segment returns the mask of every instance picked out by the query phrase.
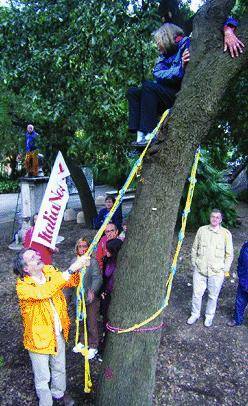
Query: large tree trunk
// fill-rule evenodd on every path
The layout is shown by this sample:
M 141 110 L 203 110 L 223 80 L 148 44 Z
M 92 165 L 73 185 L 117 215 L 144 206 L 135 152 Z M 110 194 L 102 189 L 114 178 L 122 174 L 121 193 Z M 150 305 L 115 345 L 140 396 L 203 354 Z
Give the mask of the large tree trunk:
M 84 211 L 85 223 L 87 228 L 92 228 L 93 223 L 93 219 L 96 217 L 97 213 L 95 203 L 87 181 L 85 176 L 81 168 L 77 165 L 68 159 L 67 162 L 68 167 L 76 187 L 78 191 L 82 207 L 83 213 Z
M 222 26 L 235 1 L 229 0 L 208 0 L 195 17 L 191 51 L 191 61 L 184 79 L 182 89 L 175 104 L 169 125 L 167 137 L 158 153 L 147 159 L 143 167 L 142 176 L 145 182 L 139 184 L 135 201 L 128 225 L 128 234 L 119 259 L 115 288 L 110 309 L 111 325 L 125 328 L 145 319 L 161 307 L 164 298 L 165 286 L 165 276 L 170 266 L 170 253 L 177 213 L 182 191 L 192 163 L 195 149 L 206 137 L 216 114 L 221 100 L 229 83 L 247 63 L 247 52 L 236 60 L 232 60 L 230 56 L 222 52 Z M 101 374 L 96 405 L 147 406 L 151 404 L 156 371 L 156 355 L 160 340 L 160 333 L 131 333 L 118 335 L 109 333 Z M 248 44 L 248 24 L 243 21 L 239 30 L 240 38 Z M 160 317 L 149 325 L 158 325 L 161 321 Z

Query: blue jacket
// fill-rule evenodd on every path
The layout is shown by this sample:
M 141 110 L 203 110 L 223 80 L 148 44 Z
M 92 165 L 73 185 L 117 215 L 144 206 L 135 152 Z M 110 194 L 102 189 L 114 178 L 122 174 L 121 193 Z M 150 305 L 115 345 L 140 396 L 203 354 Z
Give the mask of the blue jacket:
M 244 290 L 248 291 L 248 241 L 242 246 L 238 260 L 238 264 L 237 271 L 239 279 L 239 283 Z
M 165 54 L 161 54 L 157 60 L 155 66 L 153 70 L 153 74 L 155 79 L 157 83 L 164 85 L 170 86 L 178 90 L 180 89 L 181 82 L 184 75 L 184 70 L 182 64 L 182 55 L 185 50 L 189 48 L 190 44 L 190 40 L 189 37 L 183 37 L 177 44 L 177 50 L 174 54 L 169 56 Z
M 31 152 L 37 149 L 36 142 L 38 135 L 39 134 L 34 131 L 33 131 L 30 133 L 27 131 L 25 135 L 26 137 L 26 152 Z
M 106 208 L 104 208 L 100 210 L 97 216 L 94 221 L 94 225 L 95 229 L 99 229 L 103 223 L 106 217 L 109 213 L 109 210 Z M 115 224 L 119 231 L 121 231 L 122 227 L 122 206 L 120 205 L 116 210 L 113 216 L 111 221 Z
M 184 70 L 182 64 L 182 55 L 185 49 L 189 49 L 190 45 L 190 38 L 185 35 L 177 44 L 177 50 L 174 54 L 169 56 L 165 54 L 161 54 L 157 60 L 155 66 L 153 70 L 153 74 L 155 79 L 157 83 L 171 87 L 172 87 L 179 91 L 182 79 L 184 75 Z M 227 25 L 236 28 L 238 25 L 238 21 L 232 17 L 229 17 L 226 21 L 224 25 L 225 26 Z

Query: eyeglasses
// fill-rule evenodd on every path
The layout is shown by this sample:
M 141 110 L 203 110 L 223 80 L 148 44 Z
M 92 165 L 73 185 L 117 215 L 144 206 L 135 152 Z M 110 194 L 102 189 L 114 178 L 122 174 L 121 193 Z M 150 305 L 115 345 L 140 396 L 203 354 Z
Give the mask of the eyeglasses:
M 112 230 L 105 230 L 105 231 L 106 234 L 117 231 L 114 229 L 110 229 Z

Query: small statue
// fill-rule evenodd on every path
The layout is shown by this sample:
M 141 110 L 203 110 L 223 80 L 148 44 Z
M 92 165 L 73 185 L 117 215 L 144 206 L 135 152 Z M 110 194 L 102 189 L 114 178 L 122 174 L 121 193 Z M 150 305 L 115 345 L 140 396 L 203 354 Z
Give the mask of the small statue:
M 26 139 L 25 140 L 25 146 L 26 152 L 25 161 L 24 163 L 28 176 L 38 176 L 38 169 L 39 165 L 38 160 L 38 149 L 36 145 L 37 137 L 38 139 L 38 135 L 39 134 L 34 131 L 34 126 L 30 124 L 27 126 L 27 130 L 25 134 Z
M 38 147 L 37 147 L 36 143 L 39 136 L 39 135 L 36 131 L 35 133 L 34 127 L 32 124 L 28 124 L 26 133 L 25 134 L 25 148 L 26 152 L 24 164 L 27 173 L 26 174 L 27 177 L 37 177 L 44 176 L 43 169 L 42 170 L 43 159 L 43 155 L 39 153 Z M 17 160 L 20 161 L 23 155 L 19 154 L 18 155 Z

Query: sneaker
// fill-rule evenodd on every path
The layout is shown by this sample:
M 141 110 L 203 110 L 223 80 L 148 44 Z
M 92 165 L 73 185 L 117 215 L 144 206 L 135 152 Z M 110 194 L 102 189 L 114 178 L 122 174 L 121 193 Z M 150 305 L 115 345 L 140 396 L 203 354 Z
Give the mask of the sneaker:
M 133 141 L 132 143 L 131 141 L 131 146 L 134 147 L 139 147 L 139 143 L 137 141 Z
M 147 133 L 145 137 L 145 140 L 148 142 L 152 136 L 152 134 L 151 133 Z
M 142 147 L 147 145 L 147 142 L 144 136 L 143 138 L 139 143 L 138 141 L 137 145 Z
M 139 143 L 144 140 L 145 134 L 141 131 L 137 131 L 137 138 L 136 142 Z
M 146 146 L 147 144 L 147 142 L 143 140 L 140 142 L 133 142 L 132 141 L 131 146 L 140 149 L 138 148 L 142 148 Z
M 193 315 L 192 314 L 188 320 L 187 319 L 187 324 L 191 325 L 195 323 L 199 318 L 199 316 Z
M 213 318 L 212 316 L 206 316 L 204 323 L 205 328 L 206 327 L 210 327 L 212 326 Z
M 99 351 L 95 348 L 89 348 L 89 352 L 88 359 L 90 360 L 94 358 L 98 352 Z
M 80 342 L 78 342 L 76 346 L 74 346 L 72 350 L 74 353 L 78 353 L 81 352 L 82 348 L 83 350 L 85 346 Z
M 231 327 L 240 326 L 240 324 L 237 324 L 235 320 L 234 319 L 230 321 L 227 323 L 227 326 Z

